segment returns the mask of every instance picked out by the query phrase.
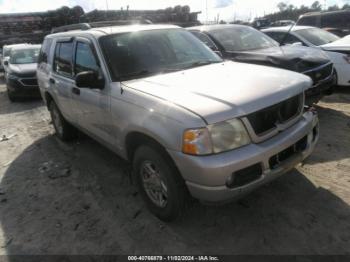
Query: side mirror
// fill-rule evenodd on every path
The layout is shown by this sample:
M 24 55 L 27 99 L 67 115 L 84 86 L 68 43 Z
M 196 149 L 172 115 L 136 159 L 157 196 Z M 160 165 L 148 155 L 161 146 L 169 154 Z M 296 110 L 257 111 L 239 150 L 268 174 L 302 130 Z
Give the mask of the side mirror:
M 76 75 L 75 82 L 76 82 L 76 86 L 80 88 L 103 89 L 104 87 L 104 85 L 105 83 L 103 79 L 100 79 L 97 73 L 93 71 L 84 71 L 86 72 L 82 72 Z
M 8 61 L 4 61 L 4 65 L 7 66 L 9 65 L 9 62 Z

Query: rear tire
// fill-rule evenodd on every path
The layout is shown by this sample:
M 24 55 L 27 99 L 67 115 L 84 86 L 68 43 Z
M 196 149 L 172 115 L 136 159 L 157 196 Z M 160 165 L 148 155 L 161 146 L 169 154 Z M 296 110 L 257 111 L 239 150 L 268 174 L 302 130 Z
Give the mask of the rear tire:
M 52 120 L 52 122 L 56 132 L 56 135 L 63 141 L 68 141 L 73 139 L 76 138 L 77 132 L 77 130 L 69 123 L 65 120 L 58 107 L 54 101 L 51 101 L 49 108 Z
M 141 196 L 146 203 L 151 212 L 160 219 L 167 222 L 175 220 L 184 210 L 186 205 L 188 193 L 184 182 L 182 178 L 173 163 L 165 156 L 161 149 L 155 146 L 143 145 L 136 150 L 133 160 L 133 174 Z

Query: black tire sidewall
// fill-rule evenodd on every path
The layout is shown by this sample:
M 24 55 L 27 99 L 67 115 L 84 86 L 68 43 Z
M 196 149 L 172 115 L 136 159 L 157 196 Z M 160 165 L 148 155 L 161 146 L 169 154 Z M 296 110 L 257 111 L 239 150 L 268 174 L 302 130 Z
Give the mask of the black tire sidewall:
M 177 218 L 180 214 L 183 208 L 185 199 L 184 200 L 185 194 L 183 188 L 184 187 L 181 182 L 177 171 L 160 152 L 156 149 L 150 146 L 140 146 L 136 151 L 133 163 L 133 167 L 134 179 L 136 183 L 142 197 L 146 203 L 151 212 L 159 218 L 164 221 L 171 221 Z M 142 163 L 148 160 L 155 164 L 160 171 L 163 179 L 166 184 L 167 188 L 168 198 L 167 205 L 163 208 L 158 206 L 150 199 L 145 191 L 142 180 L 140 171 Z

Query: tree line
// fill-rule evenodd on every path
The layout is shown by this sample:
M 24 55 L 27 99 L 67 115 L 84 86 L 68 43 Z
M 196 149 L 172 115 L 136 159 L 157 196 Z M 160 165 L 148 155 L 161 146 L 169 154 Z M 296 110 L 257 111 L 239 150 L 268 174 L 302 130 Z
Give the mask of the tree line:
M 322 5 L 319 1 L 315 1 L 311 6 L 308 6 L 302 5 L 299 7 L 283 2 L 278 3 L 277 8 L 278 6 L 279 11 L 272 14 L 267 15 L 264 17 L 268 19 L 272 22 L 280 20 L 292 20 L 297 21 L 300 15 L 310 12 L 314 12 L 321 11 L 323 10 Z M 333 11 L 350 9 L 350 4 L 347 4 L 347 3 L 342 6 L 334 5 L 330 6 L 325 10 L 329 11 Z

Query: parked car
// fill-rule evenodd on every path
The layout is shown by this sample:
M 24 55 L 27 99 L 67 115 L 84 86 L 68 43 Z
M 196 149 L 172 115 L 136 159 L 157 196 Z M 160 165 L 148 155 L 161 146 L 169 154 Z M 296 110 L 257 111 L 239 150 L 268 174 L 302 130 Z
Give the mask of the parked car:
M 350 10 L 340 10 L 338 11 L 322 12 L 318 12 L 308 13 L 301 16 L 298 21 L 297 25 L 302 26 L 309 26 L 316 27 L 324 29 L 341 37 L 343 37 L 350 34 Z
M 334 65 L 337 77 L 337 86 L 350 86 L 350 36 L 345 37 L 341 38 L 333 34 L 321 29 L 313 27 L 296 26 L 292 28 L 284 44 L 292 45 L 296 44 L 319 49 L 325 51 L 333 63 Z M 278 28 L 271 28 L 262 31 L 266 34 L 277 41 L 284 37 L 288 31 L 289 31 L 290 27 L 282 27 Z
M 302 73 L 312 78 L 313 82 L 313 87 L 306 92 L 307 104 L 317 103 L 324 94 L 330 94 L 335 81 L 335 76 L 333 66 L 326 54 L 321 51 L 298 46 L 281 46 L 275 41 L 261 32 L 250 27 L 238 25 L 213 25 L 209 26 L 194 27 L 187 29 L 205 43 L 213 50 L 221 54 L 223 58 L 239 62 L 251 63 L 281 68 L 297 72 Z
M 279 20 L 277 21 L 276 21 L 270 24 L 271 27 L 275 27 L 288 26 L 295 25 L 295 21 L 291 20 Z
M 19 46 L 24 46 L 28 44 L 14 44 L 12 45 L 4 45 L 2 50 L 1 65 L 4 71 L 6 72 L 6 68 L 5 61 L 8 61 L 10 56 L 11 50 L 13 48 Z
M 168 25 L 134 25 L 83 30 L 53 34 L 46 37 L 42 47 L 37 74 L 41 94 L 52 116 L 52 121 L 58 137 L 65 141 L 74 137 L 76 128 L 88 134 L 133 164 L 133 179 L 138 186 L 140 194 L 151 211 L 161 219 L 169 221 L 177 217 L 183 210 L 188 192 L 195 198 L 208 202 L 218 202 L 229 201 L 245 194 L 285 173 L 311 154 L 318 139 L 318 119 L 315 111 L 304 107 L 304 93 L 312 84 L 310 78 L 294 72 L 261 66 L 224 61 L 185 29 Z
M 26 97 L 40 97 L 40 94 L 37 81 L 36 75 L 37 63 L 41 45 L 26 45 L 24 46 L 18 46 L 11 49 L 10 55 L 8 60 L 4 62 L 6 67 L 5 77 L 8 96 L 11 101 L 15 101 L 19 98 Z
M 271 24 L 269 20 L 265 18 L 259 18 L 257 19 L 256 19 L 251 23 L 252 27 L 253 27 L 260 30 L 261 29 L 265 28 L 270 27 L 270 23 Z

